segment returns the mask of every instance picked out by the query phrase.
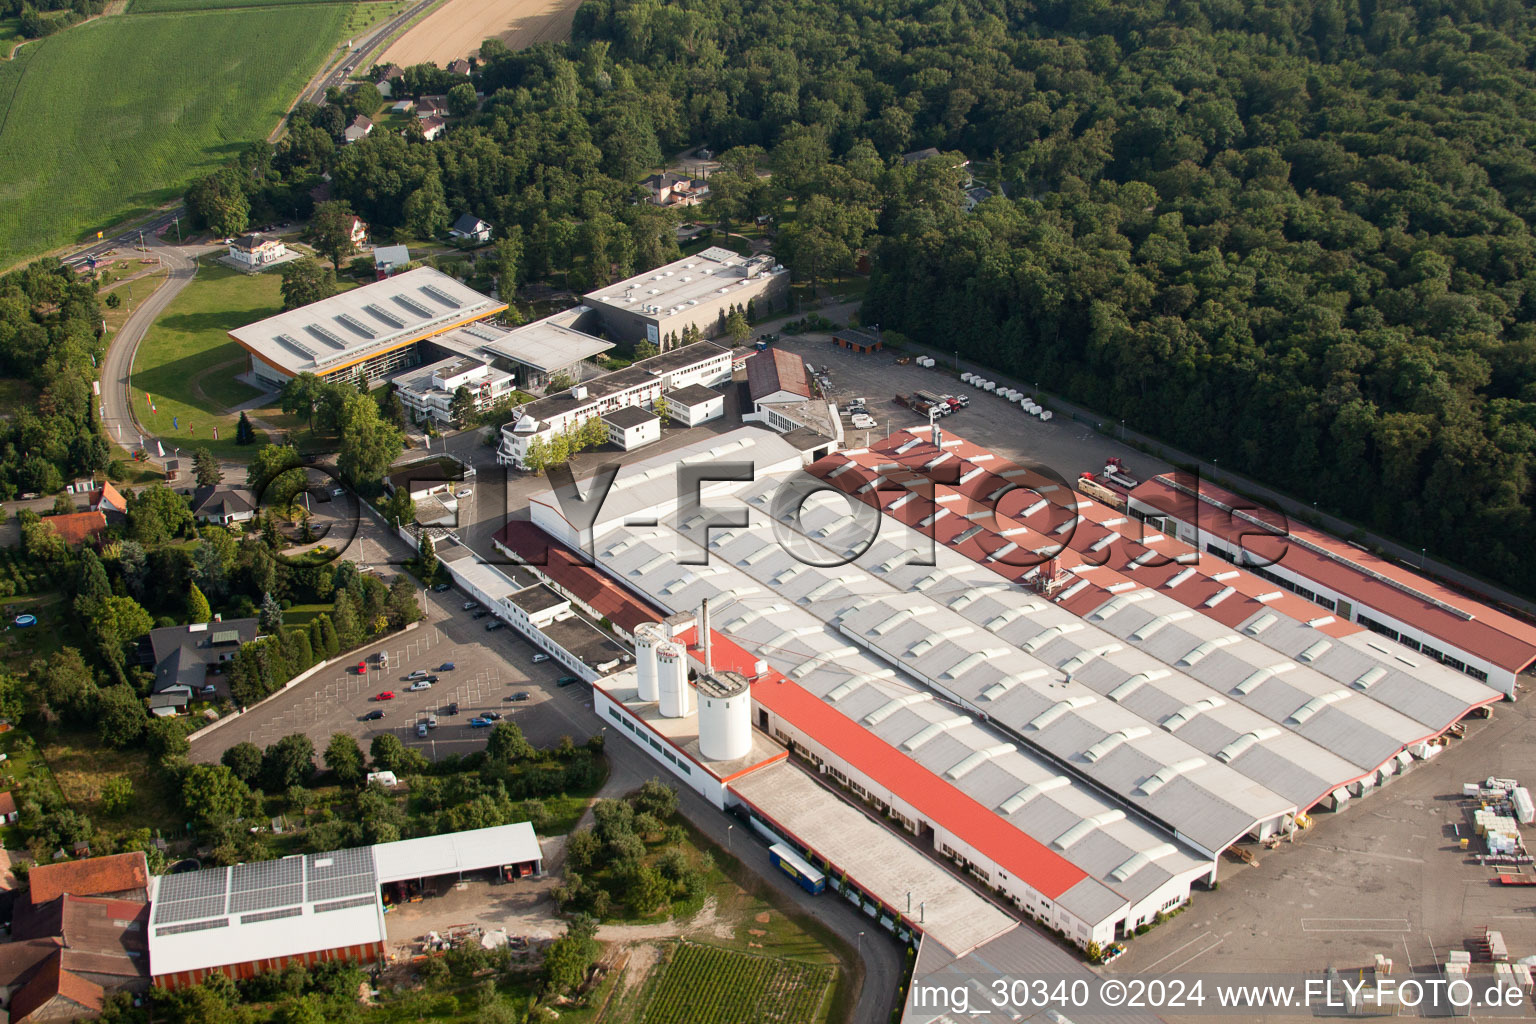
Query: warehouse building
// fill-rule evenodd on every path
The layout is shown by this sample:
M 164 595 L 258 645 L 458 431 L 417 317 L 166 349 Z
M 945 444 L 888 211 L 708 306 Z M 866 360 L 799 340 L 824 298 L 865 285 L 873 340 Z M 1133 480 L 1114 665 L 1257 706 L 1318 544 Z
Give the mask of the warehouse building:
M 383 957 L 387 935 L 381 886 L 492 871 L 500 877 L 542 873 L 542 854 L 532 826 L 525 822 L 470 831 L 155 877 L 150 885 L 149 970 L 155 986 L 173 988 L 195 984 L 218 972 L 237 980 L 294 963 L 309 964 L 335 960 L 369 962 Z
M 1435 756 L 1439 734 L 1498 693 L 1432 662 L 1412 667 L 1372 645 L 1367 632 L 1166 537 L 1137 538 L 1115 531 L 1130 521 L 1103 507 L 1050 485 L 953 435 L 902 432 L 867 448 L 829 455 L 801 474 L 801 453 L 777 436 L 747 427 L 715 439 L 707 460 L 753 463 L 752 483 L 713 482 L 698 505 L 679 505 L 673 456 L 624 467 L 587 532 L 566 521 L 553 494 L 530 502 L 532 522 L 562 545 L 587 550 L 611 578 L 674 616 L 709 602 L 719 651 L 732 643 L 763 658 L 740 669 L 751 685 L 754 725 L 986 882 L 1022 909 L 1085 943 L 1105 943 L 1187 899 L 1192 882 L 1215 878 L 1220 853 L 1236 841 L 1288 833 L 1302 810 L 1339 803 L 1386 783 L 1414 760 Z M 772 791 L 757 794 L 764 817 L 776 814 Z M 679 636 L 697 666 L 697 632 Z M 748 516 L 724 527 L 717 516 Z
M 719 334 L 725 316 L 735 307 L 745 310 L 751 302 L 759 315 L 784 304 L 788 296 L 790 273 L 769 254 L 744 257 L 729 249 L 713 246 L 702 252 L 584 295 L 583 302 L 598 313 L 610 337 L 630 344 L 644 340 L 665 349 L 674 335 L 680 339 L 687 328 L 696 328 L 707 338 Z
M 1356 545 L 1345 543 L 1193 476 L 1170 473 L 1146 481 L 1129 496 L 1129 514 L 1201 551 L 1215 555 L 1329 612 L 1342 622 L 1355 623 L 1407 649 L 1489 685 L 1513 699 L 1517 677 L 1536 665 L 1536 627 L 1515 617 L 1387 561 Z
M 247 352 L 249 373 L 271 387 L 280 387 L 288 380 L 306 371 L 330 380 L 379 381 L 421 363 L 419 343 L 505 310 L 508 305 L 483 295 L 435 269 L 422 267 L 232 330 L 229 335 Z

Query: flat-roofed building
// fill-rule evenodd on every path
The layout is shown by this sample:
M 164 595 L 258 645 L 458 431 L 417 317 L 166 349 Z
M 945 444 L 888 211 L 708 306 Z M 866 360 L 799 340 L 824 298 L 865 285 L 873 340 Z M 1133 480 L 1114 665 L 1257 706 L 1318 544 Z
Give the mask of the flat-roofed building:
M 608 441 L 627 451 L 658 441 L 661 435 L 660 417 L 637 406 L 628 406 L 603 415 L 603 420 L 608 429 Z
M 578 381 L 600 374 L 593 361 L 614 347 L 613 343 L 590 333 L 602 327 L 594 312 L 584 307 L 577 307 L 519 327 L 507 328 L 493 322 L 482 322 L 451 331 L 432 340 L 436 346 L 505 366 L 528 389 L 544 387 L 555 374 L 564 373 Z
M 228 333 L 246 351 L 251 374 L 275 388 L 306 371 L 329 380 L 378 381 L 421 363 L 419 343 L 507 309 L 507 304 L 487 297 L 433 268 L 421 267 L 267 318 Z
M 510 398 L 515 390 L 515 382 L 512 375 L 471 357 L 455 356 L 412 371 L 395 378 L 396 391 L 405 409 L 419 420 L 426 419 L 440 426 L 455 422 L 453 406 L 460 388 L 468 389 L 472 411 L 482 411 Z
M 663 397 L 669 418 L 685 426 L 692 427 L 724 416 L 724 394 L 720 391 L 701 385 L 696 384 L 664 392 Z
M 502 427 L 502 437 L 497 456 L 499 463 L 525 469 L 529 445 L 536 439 L 547 445 L 556 435 L 622 408 L 651 406 L 667 390 L 687 387 L 692 384 L 717 385 L 730 380 L 731 358 L 729 351 L 709 343 L 699 343 L 658 354 L 617 371 L 586 381 L 572 388 L 517 408 L 517 417 Z
M 790 273 L 768 253 L 745 257 L 722 247 L 712 247 L 654 270 L 588 293 L 582 301 L 600 314 L 610 336 L 629 343 L 645 340 L 662 348 L 669 348 L 672 335 L 681 338 L 686 328 L 695 327 L 707 338 L 719 334 L 723 319 L 735 306 L 745 310 L 751 302 L 759 314 L 781 305 L 788 296 Z

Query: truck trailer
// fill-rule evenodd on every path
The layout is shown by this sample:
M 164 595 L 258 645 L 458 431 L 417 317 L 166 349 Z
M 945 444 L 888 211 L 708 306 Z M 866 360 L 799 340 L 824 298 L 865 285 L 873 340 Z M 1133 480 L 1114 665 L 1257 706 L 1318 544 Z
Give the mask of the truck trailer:
M 825 874 L 813 867 L 790 847 L 783 843 L 776 843 L 769 847 L 770 860 L 777 867 L 796 881 L 803 889 L 812 894 L 819 894 L 825 890 L 826 885 Z

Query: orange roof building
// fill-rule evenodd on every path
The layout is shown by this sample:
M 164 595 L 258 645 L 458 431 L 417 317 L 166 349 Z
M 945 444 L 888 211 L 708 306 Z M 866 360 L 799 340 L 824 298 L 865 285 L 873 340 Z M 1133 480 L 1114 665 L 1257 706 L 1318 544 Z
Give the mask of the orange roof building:
M 146 857 L 143 852 L 135 852 L 36 866 L 29 873 L 30 899 L 34 907 L 65 894 L 77 896 L 122 896 L 143 901 L 146 897 L 149 880 Z
M 106 532 L 106 519 L 104 513 L 98 510 L 45 517 L 43 521 L 51 526 L 69 547 L 76 547 L 87 541 L 96 541 Z

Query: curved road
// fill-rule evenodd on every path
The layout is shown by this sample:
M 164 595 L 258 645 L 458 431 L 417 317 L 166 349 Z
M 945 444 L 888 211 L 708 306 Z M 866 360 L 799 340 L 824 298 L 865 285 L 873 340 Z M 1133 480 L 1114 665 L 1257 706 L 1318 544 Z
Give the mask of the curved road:
M 155 320 L 196 274 L 196 262 L 181 248 L 164 244 L 159 239 L 145 234 L 147 254 L 159 257 L 168 270 L 167 280 L 151 295 L 138 305 L 110 341 L 101 366 L 103 422 L 109 437 L 130 451 L 137 447 L 139 435 L 151 441 L 153 436 L 143 432 L 133 415 L 130 401 L 132 365 L 136 349 Z M 195 255 L 202 246 L 189 250 Z

